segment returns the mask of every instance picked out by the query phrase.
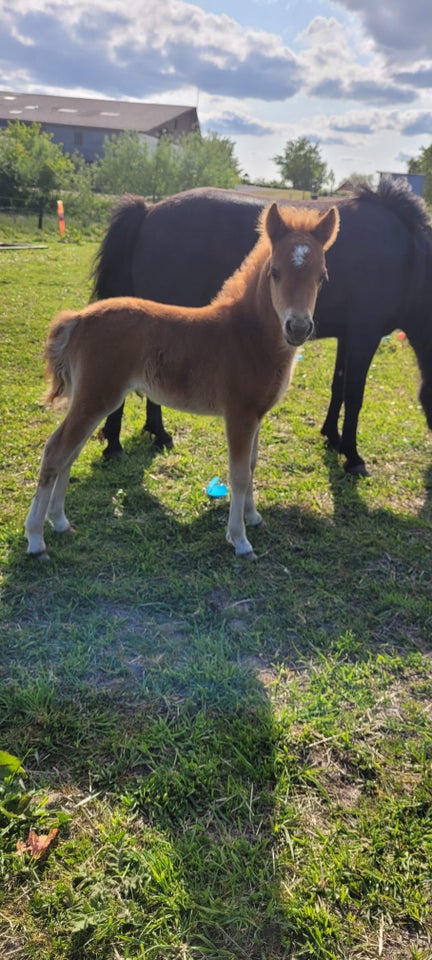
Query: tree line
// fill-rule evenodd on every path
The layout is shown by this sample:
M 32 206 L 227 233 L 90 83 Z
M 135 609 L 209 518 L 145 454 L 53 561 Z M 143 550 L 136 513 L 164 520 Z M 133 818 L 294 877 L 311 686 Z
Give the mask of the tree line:
M 241 170 L 234 154 L 234 146 L 230 139 L 213 134 L 203 136 L 197 131 L 186 135 L 176 144 L 167 136 L 163 136 L 151 146 L 136 133 L 128 132 L 105 138 L 103 156 L 89 164 L 78 152 L 71 155 L 64 152 L 61 144 L 53 143 L 52 134 L 43 132 L 39 123 L 26 124 L 12 120 L 0 133 L 0 206 L 10 203 L 25 206 L 38 206 L 40 226 L 45 209 L 59 194 L 67 192 L 69 211 L 76 204 L 89 215 L 95 216 L 98 199 L 102 194 L 117 195 L 127 192 L 135 193 L 155 201 L 162 197 L 191 187 L 204 186 L 234 187 L 241 180 Z
M 79 213 L 81 221 L 98 222 L 100 213 L 104 214 L 106 209 L 101 198 L 105 195 L 120 195 L 126 192 L 138 194 L 154 201 L 183 190 L 200 186 L 234 187 L 240 182 L 249 183 L 248 178 L 241 170 L 234 153 L 234 145 L 230 139 L 213 133 L 204 136 L 198 131 L 185 135 L 177 142 L 164 135 L 151 145 L 136 133 L 126 132 L 105 139 L 103 155 L 90 165 L 79 153 L 67 154 L 38 123 L 25 124 L 19 121 L 11 121 L 0 132 L 0 207 L 9 204 L 38 207 L 40 227 L 45 210 L 60 195 L 67 195 L 68 211 Z M 318 144 L 312 144 L 305 136 L 286 142 L 283 152 L 273 158 L 280 175 L 280 181 L 257 181 L 263 185 L 281 186 L 290 185 L 298 190 L 319 193 L 326 183 L 334 189 L 334 175 L 323 159 Z M 425 174 L 424 198 L 432 203 L 432 146 L 422 149 L 419 158 L 409 161 L 408 172 Z

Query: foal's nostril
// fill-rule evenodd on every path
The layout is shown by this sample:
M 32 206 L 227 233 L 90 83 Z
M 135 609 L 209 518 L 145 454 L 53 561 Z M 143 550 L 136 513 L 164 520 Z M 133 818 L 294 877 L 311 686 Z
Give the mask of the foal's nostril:
M 294 345 L 298 345 L 306 341 L 313 335 L 314 329 L 314 321 L 309 317 L 291 317 L 285 321 L 285 336 L 288 342 L 292 343 Z

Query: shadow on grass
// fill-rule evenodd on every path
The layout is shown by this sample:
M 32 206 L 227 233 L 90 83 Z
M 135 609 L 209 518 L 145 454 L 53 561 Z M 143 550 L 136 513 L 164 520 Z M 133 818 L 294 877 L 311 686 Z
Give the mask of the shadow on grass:
M 255 566 L 236 560 L 224 540 L 227 506 L 208 504 L 191 524 L 165 512 L 141 482 L 154 454 L 151 445 L 132 446 L 134 456 L 106 467 L 95 461 L 90 476 L 73 483 L 67 496 L 70 515 L 81 519 L 76 538 L 52 537 L 54 561 L 48 566 L 24 561 L 22 539 L 12 546 L 4 609 L 8 640 L 1 668 L 0 714 L 2 735 L 9 750 L 27 758 L 26 763 L 40 787 L 103 797 L 114 812 L 101 829 L 91 822 L 88 829 L 99 856 L 77 849 L 73 891 L 67 904 L 63 887 L 52 889 L 45 908 L 39 901 L 40 916 L 55 936 L 64 928 L 64 955 L 70 960 L 109 960 L 113 942 L 153 949 L 151 957 L 179 957 L 182 949 L 224 960 L 285 957 L 303 944 L 306 956 L 315 956 L 305 926 L 282 910 L 273 859 L 275 806 L 281 791 L 291 793 L 309 779 L 308 759 L 296 747 L 286 753 L 283 769 L 276 764 L 277 748 L 283 735 L 268 692 L 280 666 L 297 671 L 332 652 L 360 659 L 388 650 L 430 649 L 430 538 L 432 470 L 426 476 L 427 499 L 417 519 L 401 517 L 382 509 L 370 511 L 362 499 L 360 485 L 342 477 L 337 457 L 326 455 L 335 513 L 327 520 L 307 510 L 280 506 L 263 510 L 267 526 L 253 533 L 260 560 Z M 89 893 L 89 860 L 97 893 Z M 126 822 L 133 839 L 124 840 Z
M 318 657 L 336 650 L 345 634 L 355 635 L 355 656 L 364 657 L 381 649 L 429 649 L 431 632 L 430 592 L 432 575 L 432 551 L 430 540 L 432 513 L 432 466 L 425 472 L 425 501 L 417 516 L 399 514 L 382 508 L 371 509 L 362 495 L 364 481 L 344 476 L 336 453 L 325 451 L 334 511 L 329 517 L 303 507 L 279 505 L 262 509 L 265 525 L 251 532 L 259 560 L 255 565 L 236 558 L 225 540 L 228 502 L 210 502 L 202 493 L 195 520 L 190 521 L 190 506 L 182 513 L 180 492 L 178 509 L 169 512 L 143 485 L 143 475 L 151 466 L 155 451 L 153 444 L 132 440 L 127 447 L 129 456 L 106 466 L 99 458 L 92 463 L 91 473 L 71 484 L 67 497 L 67 512 L 77 525 L 76 536 L 60 536 L 48 530 L 47 544 L 53 558 L 48 565 L 26 559 L 24 541 L 18 536 L 10 551 L 9 572 L 5 577 L 4 606 L 12 662 L 19 663 L 14 654 L 24 644 L 30 665 L 55 668 L 56 652 L 86 636 L 92 647 L 117 642 L 120 636 L 131 642 L 144 630 L 158 636 L 161 623 L 166 631 L 221 633 L 241 656 L 262 657 L 264 663 L 283 662 L 296 670 Z M 175 466 L 168 467 L 175 484 Z

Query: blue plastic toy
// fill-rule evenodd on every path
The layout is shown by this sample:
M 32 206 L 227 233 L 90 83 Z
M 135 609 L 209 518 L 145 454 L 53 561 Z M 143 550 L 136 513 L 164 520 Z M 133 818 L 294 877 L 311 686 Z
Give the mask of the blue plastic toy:
M 218 476 L 214 476 L 211 480 L 207 486 L 206 491 L 209 497 L 214 498 L 220 498 L 228 496 L 228 490 L 226 485 L 220 481 Z

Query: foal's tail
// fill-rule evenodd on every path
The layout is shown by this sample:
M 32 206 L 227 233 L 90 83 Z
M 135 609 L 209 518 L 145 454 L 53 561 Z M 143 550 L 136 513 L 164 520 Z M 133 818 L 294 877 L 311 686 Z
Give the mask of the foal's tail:
M 70 365 L 68 355 L 68 348 L 71 335 L 79 321 L 79 313 L 64 310 L 60 312 L 51 322 L 45 347 L 46 376 L 51 382 L 44 399 L 45 403 L 52 404 L 57 400 L 67 399 L 70 395 L 72 385 Z

